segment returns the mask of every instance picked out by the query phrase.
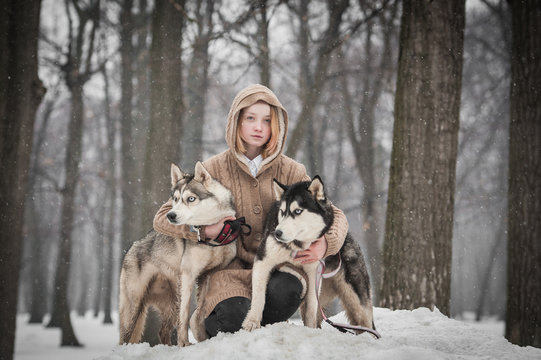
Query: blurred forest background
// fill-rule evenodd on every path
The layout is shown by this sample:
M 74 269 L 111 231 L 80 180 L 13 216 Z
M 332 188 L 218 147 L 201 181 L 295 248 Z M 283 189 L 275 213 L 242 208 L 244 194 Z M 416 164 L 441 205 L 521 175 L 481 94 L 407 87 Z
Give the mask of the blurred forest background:
M 394 108 L 402 2 L 395 0 L 374 1 L 270 0 L 243 1 L 183 0 L 42 0 L 39 36 L 39 76 L 47 90 L 36 114 L 26 201 L 18 306 L 18 312 L 31 313 L 30 321 L 39 323 L 50 313 L 50 323 L 60 323 L 66 308 L 78 314 L 105 312 L 105 321 L 111 321 L 111 312 L 116 312 L 120 263 L 127 248 L 151 229 L 154 213 L 169 196 L 169 163 L 174 162 L 189 171 L 196 162 L 226 149 L 224 134 L 227 111 L 236 92 L 250 83 L 264 83 L 275 92 L 291 116 L 286 154 L 306 165 L 309 176 L 321 175 L 333 202 L 347 214 L 351 232 L 360 242 L 371 271 L 376 307 L 379 303 L 383 243 L 393 135 Z M 507 184 L 511 62 L 511 14 L 505 0 L 466 1 L 462 87 L 454 205 L 450 315 L 459 318 L 466 312 L 474 312 L 479 320 L 483 315 L 504 318 L 506 303 Z

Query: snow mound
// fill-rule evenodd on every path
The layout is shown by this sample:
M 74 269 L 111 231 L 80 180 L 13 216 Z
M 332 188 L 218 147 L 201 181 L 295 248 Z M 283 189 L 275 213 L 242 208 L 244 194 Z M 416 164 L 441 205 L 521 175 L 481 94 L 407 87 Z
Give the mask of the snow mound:
M 110 354 L 98 358 L 98 360 L 149 359 L 161 360 L 182 359 L 236 359 L 245 358 L 293 360 L 302 359 L 394 359 L 527 359 L 541 359 L 541 349 L 530 347 L 521 347 L 511 344 L 502 336 L 492 331 L 487 331 L 470 324 L 448 318 L 437 310 L 431 311 L 426 308 L 420 308 L 412 311 L 402 310 L 393 311 L 381 308 L 375 308 L 374 316 L 377 329 L 383 337 L 379 340 L 368 334 L 355 335 L 342 333 L 326 324 L 320 329 L 307 328 L 298 323 L 281 323 L 267 326 L 252 332 L 240 331 L 234 334 L 220 334 L 215 338 L 184 348 L 171 347 L 162 345 L 151 347 L 147 344 L 115 346 Z M 337 322 L 346 322 L 344 313 L 340 313 L 331 319 Z

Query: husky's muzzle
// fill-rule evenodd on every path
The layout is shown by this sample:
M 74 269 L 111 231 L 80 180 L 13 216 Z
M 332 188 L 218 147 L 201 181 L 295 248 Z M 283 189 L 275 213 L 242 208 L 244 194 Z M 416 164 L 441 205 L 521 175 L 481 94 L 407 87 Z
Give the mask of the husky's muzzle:
M 279 230 L 275 230 L 273 233 L 274 238 L 278 241 L 282 243 L 287 244 L 291 242 L 291 241 L 284 238 L 283 235 L 283 231 Z
M 175 224 L 177 224 L 177 216 L 176 212 L 172 211 L 169 211 L 166 216 L 170 223 Z

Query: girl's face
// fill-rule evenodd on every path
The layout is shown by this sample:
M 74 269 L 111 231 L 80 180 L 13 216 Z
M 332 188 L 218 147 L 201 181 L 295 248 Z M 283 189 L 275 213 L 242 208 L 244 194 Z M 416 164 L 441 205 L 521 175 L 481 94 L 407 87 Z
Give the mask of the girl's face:
M 269 141 L 271 134 L 271 110 L 270 105 L 264 102 L 258 102 L 248 107 L 243 109 L 241 115 L 241 119 L 240 134 L 246 149 L 246 155 L 249 159 L 253 159 L 261 153 L 265 144 Z

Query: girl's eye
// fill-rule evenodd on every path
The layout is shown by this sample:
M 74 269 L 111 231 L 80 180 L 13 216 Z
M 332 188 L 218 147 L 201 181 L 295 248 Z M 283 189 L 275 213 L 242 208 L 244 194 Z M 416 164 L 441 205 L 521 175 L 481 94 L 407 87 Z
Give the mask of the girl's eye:
M 191 196 L 187 198 L 187 201 L 189 202 L 193 202 L 197 199 L 195 197 Z
M 265 119 L 265 120 L 266 123 L 270 123 L 271 121 L 271 119 Z
M 251 121 L 255 120 L 254 119 L 254 117 L 252 116 L 248 116 L 247 115 L 246 120 Z
M 299 215 L 301 214 L 303 210 L 301 209 L 295 209 L 294 212 L 295 215 Z

